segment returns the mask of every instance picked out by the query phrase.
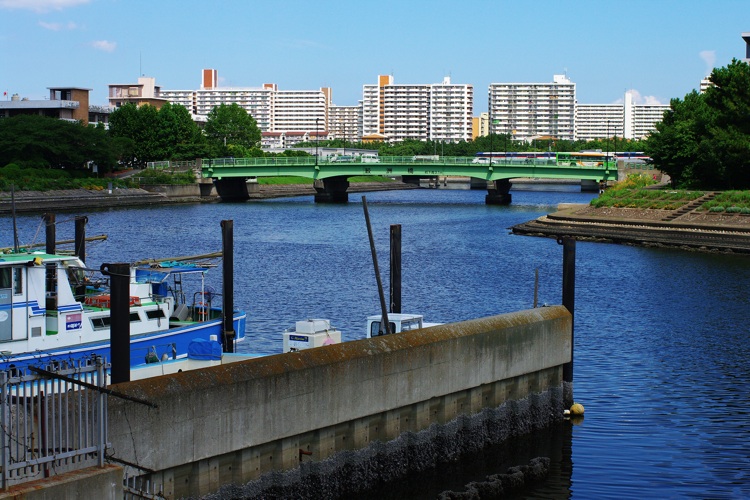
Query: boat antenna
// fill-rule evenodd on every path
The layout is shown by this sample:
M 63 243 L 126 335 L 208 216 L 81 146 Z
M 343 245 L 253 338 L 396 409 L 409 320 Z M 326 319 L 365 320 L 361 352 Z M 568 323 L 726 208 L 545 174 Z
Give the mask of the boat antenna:
M 14 253 L 19 253 L 19 241 L 17 229 L 16 215 L 15 206 L 15 199 L 14 195 L 15 187 L 13 182 L 11 185 L 11 200 L 13 228 L 14 242 Z

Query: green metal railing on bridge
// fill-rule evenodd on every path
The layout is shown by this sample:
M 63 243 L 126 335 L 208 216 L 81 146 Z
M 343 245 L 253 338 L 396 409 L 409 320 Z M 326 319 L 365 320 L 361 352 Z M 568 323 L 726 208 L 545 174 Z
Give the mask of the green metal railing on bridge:
M 423 156 L 386 156 L 376 157 L 341 156 L 324 159 L 312 157 L 222 158 L 202 160 L 202 177 L 217 179 L 239 177 L 295 176 L 316 179 L 335 177 L 368 176 L 410 176 L 425 177 L 448 176 L 471 177 L 490 181 L 514 178 L 534 178 L 599 180 L 617 180 L 617 168 L 614 161 L 593 162 L 587 165 L 572 161 L 561 161 L 556 158 L 520 158 L 494 159 L 473 157 Z

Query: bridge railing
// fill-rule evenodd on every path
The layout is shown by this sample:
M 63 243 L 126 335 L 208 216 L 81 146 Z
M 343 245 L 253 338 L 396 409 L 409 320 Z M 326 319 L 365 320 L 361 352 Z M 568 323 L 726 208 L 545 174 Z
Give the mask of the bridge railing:
M 377 158 L 356 156 L 319 158 L 316 163 L 315 157 L 271 157 L 249 158 L 218 158 L 203 160 L 203 167 L 247 167 L 323 165 L 334 165 L 363 164 L 375 166 L 379 164 L 394 165 L 434 165 L 457 166 L 544 166 L 577 167 L 589 169 L 598 167 L 604 169 L 615 167 L 614 162 L 600 165 L 587 165 L 583 164 L 571 165 L 567 162 L 558 162 L 553 158 L 519 158 L 497 159 L 491 161 L 487 158 L 442 156 L 382 156 Z

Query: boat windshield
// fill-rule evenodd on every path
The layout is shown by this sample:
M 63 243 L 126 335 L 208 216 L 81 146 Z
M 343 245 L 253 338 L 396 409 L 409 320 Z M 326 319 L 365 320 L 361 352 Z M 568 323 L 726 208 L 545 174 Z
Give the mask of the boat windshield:
M 385 335 L 385 330 L 383 327 L 383 331 L 380 331 L 381 327 L 381 321 L 373 321 L 371 324 L 370 336 L 373 337 Z M 394 334 L 397 325 L 393 322 L 389 322 L 390 328 L 390 332 Z

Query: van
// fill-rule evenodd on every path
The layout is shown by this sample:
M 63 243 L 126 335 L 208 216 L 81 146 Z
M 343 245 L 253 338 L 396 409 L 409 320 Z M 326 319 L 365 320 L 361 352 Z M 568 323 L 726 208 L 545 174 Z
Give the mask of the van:
M 376 154 L 362 154 L 360 158 L 362 163 L 375 163 L 380 161 L 378 155 Z

